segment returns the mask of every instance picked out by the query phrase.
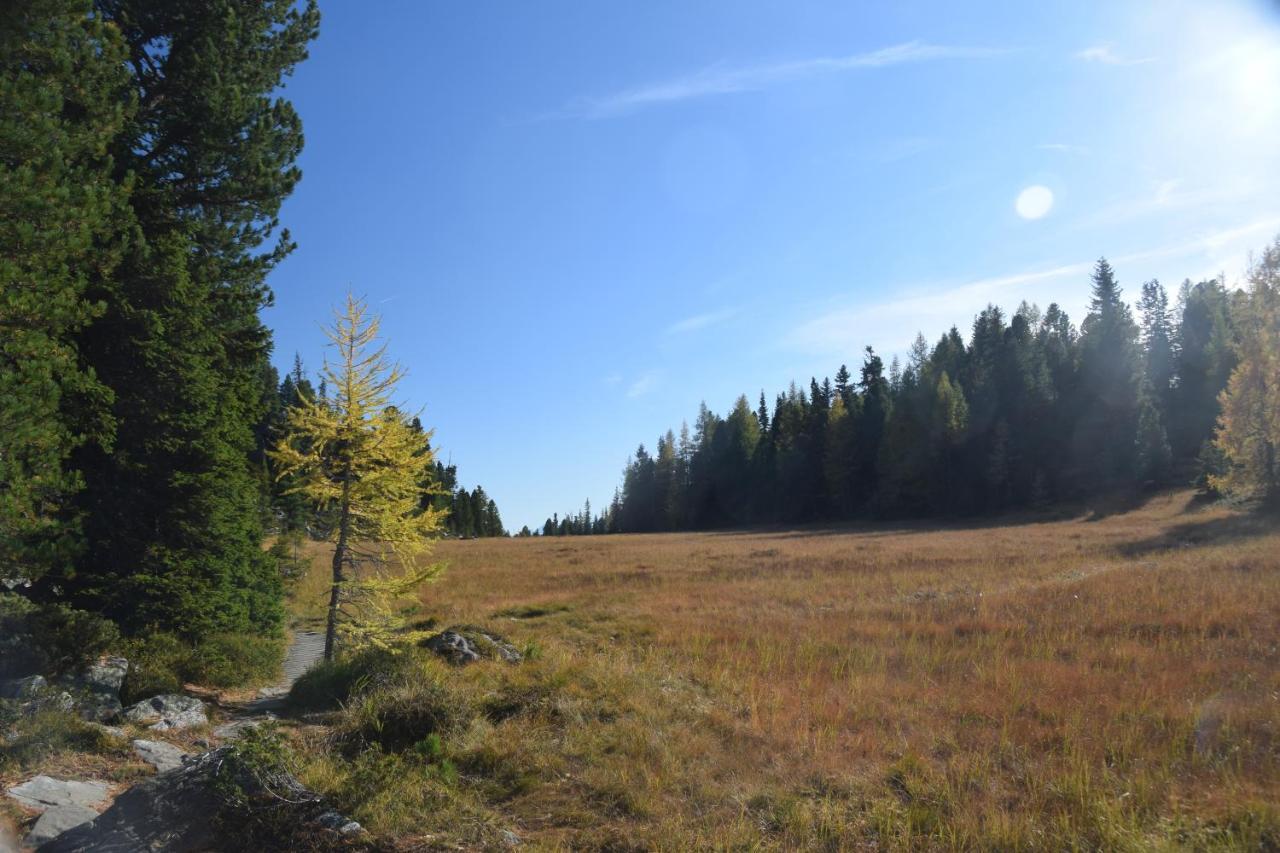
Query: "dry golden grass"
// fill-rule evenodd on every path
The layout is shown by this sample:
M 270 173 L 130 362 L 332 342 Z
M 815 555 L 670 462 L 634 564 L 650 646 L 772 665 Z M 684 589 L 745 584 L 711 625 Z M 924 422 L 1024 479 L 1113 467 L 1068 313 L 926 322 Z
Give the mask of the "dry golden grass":
M 485 623 L 544 652 L 524 675 L 442 673 L 460 688 L 492 693 L 524 678 L 530 691 L 556 684 L 556 702 L 598 700 L 616 711 L 577 715 L 577 729 L 549 727 L 548 717 L 500 722 L 457 746 L 462 755 L 500 751 L 529 778 L 490 794 L 484 806 L 528 839 L 549 846 L 892 848 L 1259 848 L 1280 842 L 1280 527 L 1223 507 L 1195 508 L 1189 493 L 1175 493 L 1112 516 L 960 527 L 909 526 L 550 539 L 448 541 L 435 551 L 451 565 L 444 581 L 426 589 L 424 610 L 443 622 Z

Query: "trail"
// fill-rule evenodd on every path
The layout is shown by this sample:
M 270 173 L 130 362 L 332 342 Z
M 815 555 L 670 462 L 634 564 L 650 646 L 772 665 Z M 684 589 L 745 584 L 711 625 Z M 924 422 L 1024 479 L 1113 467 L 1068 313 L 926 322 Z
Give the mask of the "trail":
M 295 631 L 292 636 L 289 648 L 284 662 L 281 680 L 274 685 L 261 689 L 256 699 L 246 704 L 241 713 L 254 714 L 278 710 L 283 707 L 287 696 L 295 682 L 313 666 L 323 660 L 324 650 L 324 633 L 312 631 Z

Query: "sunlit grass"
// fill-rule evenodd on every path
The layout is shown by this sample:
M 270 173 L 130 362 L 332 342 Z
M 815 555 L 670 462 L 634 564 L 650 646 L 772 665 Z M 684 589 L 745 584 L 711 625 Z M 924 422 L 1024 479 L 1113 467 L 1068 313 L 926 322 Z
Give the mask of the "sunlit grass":
M 552 539 L 448 541 L 436 553 L 451 563 L 446 580 L 426 590 L 423 609 L 443 622 L 485 622 L 542 655 L 517 667 L 485 665 L 457 671 L 428 662 L 433 678 L 477 702 L 474 722 L 444 739 L 459 778 L 423 777 L 420 806 L 359 804 L 351 767 L 327 763 L 332 789 L 346 792 L 367 821 L 396 835 L 431 825 L 439 837 L 487 844 L 501 827 L 550 845 L 681 848 L 686 846 L 1032 848 L 1255 847 L 1280 840 L 1280 598 L 1280 530 L 1224 508 L 1195 509 L 1186 494 L 1160 496 L 1138 510 L 1091 521 L 1084 518 L 964 528 L 908 527 Z M 466 837 L 427 815 L 461 808 L 477 834 Z

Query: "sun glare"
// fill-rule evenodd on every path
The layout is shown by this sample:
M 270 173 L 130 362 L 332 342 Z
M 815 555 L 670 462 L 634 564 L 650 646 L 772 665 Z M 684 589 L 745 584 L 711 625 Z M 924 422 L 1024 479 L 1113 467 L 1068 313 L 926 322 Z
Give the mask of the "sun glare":
M 1049 188 L 1042 185 L 1033 185 L 1027 187 L 1020 192 L 1014 204 L 1018 215 L 1025 219 L 1032 220 L 1040 219 L 1049 213 L 1053 205 L 1054 199 L 1053 193 Z

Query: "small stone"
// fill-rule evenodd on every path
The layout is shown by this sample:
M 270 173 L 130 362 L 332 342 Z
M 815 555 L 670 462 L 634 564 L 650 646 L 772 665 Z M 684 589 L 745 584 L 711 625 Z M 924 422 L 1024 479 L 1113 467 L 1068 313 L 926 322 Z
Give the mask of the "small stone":
M 504 845 L 512 848 L 521 846 L 522 840 L 513 830 L 505 829 L 500 831 L 500 836 Z
M 144 761 L 152 765 L 158 773 L 161 773 L 181 767 L 186 753 L 179 748 L 166 742 L 135 739 L 132 744 L 135 753 Z
M 12 798 L 28 808 L 41 809 L 68 805 L 93 806 L 105 801 L 109 793 L 106 782 L 71 780 L 60 780 L 44 775 L 39 775 L 26 782 L 9 789 L 7 793 Z
M 71 804 L 50 808 L 41 815 L 26 838 L 25 843 L 32 847 L 37 847 L 55 838 L 68 830 L 93 820 L 99 816 L 97 812 L 85 806 Z
M 124 729 L 119 727 L 96 722 L 90 722 L 89 725 L 106 735 L 113 738 L 122 739 L 126 738 L 126 733 Z
M 355 821 L 347 818 L 338 812 L 330 809 L 315 817 L 315 822 L 322 827 L 333 830 L 343 835 L 350 835 L 364 832 L 362 825 Z
M 222 740 L 235 740 L 243 736 L 248 730 L 257 728 L 265 723 L 274 721 L 278 719 L 275 714 L 268 713 L 263 716 L 237 720 L 220 725 L 212 730 L 213 735 Z

